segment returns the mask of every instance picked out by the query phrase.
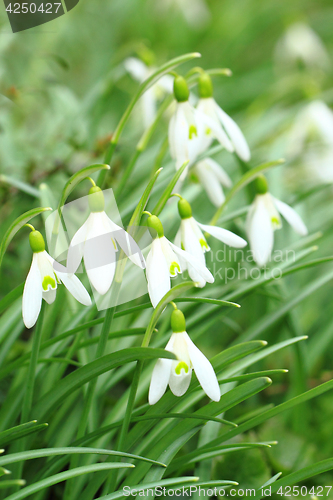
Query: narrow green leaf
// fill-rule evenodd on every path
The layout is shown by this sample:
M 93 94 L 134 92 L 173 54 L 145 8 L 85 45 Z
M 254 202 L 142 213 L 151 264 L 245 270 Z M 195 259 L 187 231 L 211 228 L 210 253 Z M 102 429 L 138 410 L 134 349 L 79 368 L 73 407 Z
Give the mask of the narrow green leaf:
M 152 211 L 152 214 L 157 216 L 159 215 L 169 199 L 175 186 L 183 172 L 187 166 L 189 162 L 187 160 L 174 175 L 173 177 L 162 194 L 159 200 Z
M 155 183 L 162 169 L 159 169 L 154 175 L 148 184 L 132 216 L 128 227 L 130 228 L 133 226 L 138 226 L 140 222 L 143 212 L 144 211 L 148 201 L 150 194 Z
M 79 467 L 60 473 L 37 482 L 28 486 L 13 494 L 8 496 L 6 500 L 20 500 L 51 486 L 67 480 L 81 475 L 88 474 L 95 472 L 109 470 L 113 469 L 128 468 L 132 468 L 135 466 L 133 464 L 121 463 L 100 463 L 86 466 Z
M 17 486 L 23 486 L 27 483 L 26 482 L 25 480 L 18 479 L 14 479 L 12 480 L 6 480 L 0 481 L 0 489 L 4 489 Z
M 37 420 L 36 420 L 8 429 L 4 431 L 0 432 L 0 446 L 4 446 L 16 440 L 36 432 L 40 430 L 44 430 L 48 425 L 47 423 L 37 424 Z
M 1 174 L 0 177 L 0 183 L 4 183 L 14 187 L 21 191 L 26 193 L 35 198 L 39 198 L 39 190 L 34 187 L 22 181 L 7 175 Z
M 214 299 L 203 297 L 180 297 L 182 298 L 177 298 L 173 301 L 178 302 L 195 302 L 211 304 L 222 306 L 227 306 L 239 308 L 241 307 L 240 304 L 236 303 L 218 299 Z
M 24 283 L 22 283 L 19 285 L 14 289 L 9 292 L 4 298 L 0 300 L 0 314 L 1 314 L 18 298 L 22 295 L 24 286 Z
M 46 211 L 53 210 L 49 207 L 45 208 L 39 207 L 40 208 L 35 208 L 26 212 L 17 218 L 10 226 L 6 232 L 4 236 L 0 245 L 0 268 L 2 263 L 3 257 L 8 246 L 11 241 L 19 230 L 33 218 L 38 215 Z
M 81 454 L 87 454 L 110 455 L 146 461 L 162 466 L 164 466 L 164 463 L 153 461 L 150 459 L 136 455 L 131 454 L 118 451 L 96 448 L 72 447 L 64 447 L 62 448 L 48 448 L 21 452 L 7 455 L 0 457 L 0 466 L 18 462 L 37 458 L 62 455 Z
M 108 371 L 124 364 L 139 360 L 161 358 L 165 358 L 174 359 L 174 355 L 164 349 L 142 348 L 132 348 L 121 350 L 101 357 L 79 368 L 62 379 L 47 393 L 37 402 L 33 409 L 35 415 L 41 415 L 43 416 L 47 414 L 70 394 L 75 390 L 82 386 L 91 380 Z

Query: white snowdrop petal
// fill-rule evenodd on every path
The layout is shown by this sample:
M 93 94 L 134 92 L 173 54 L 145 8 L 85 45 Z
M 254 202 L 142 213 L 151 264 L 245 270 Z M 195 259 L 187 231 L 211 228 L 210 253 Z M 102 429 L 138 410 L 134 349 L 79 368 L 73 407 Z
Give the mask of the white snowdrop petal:
M 222 187 L 217 178 L 215 174 L 208 166 L 204 160 L 197 163 L 195 167 L 195 170 L 198 176 L 199 180 L 206 192 L 210 200 L 214 206 L 219 207 L 224 202 L 225 198 Z
M 70 243 L 68 250 L 67 257 L 67 261 L 66 265 L 68 272 L 74 273 L 78 268 L 82 260 L 83 254 L 84 245 L 91 221 L 91 213 L 86 221 L 78 230 L 74 235 Z
M 179 362 L 173 361 L 171 372 L 170 374 L 169 385 L 172 392 L 175 396 L 179 397 L 185 394 L 189 386 L 191 381 L 192 369 L 188 367 L 188 372 L 185 371 L 183 367 L 179 375 L 175 373 L 175 368 Z
M 190 358 L 196 375 L 200 384 L 204 391 L 212 400 L 216 402 L 220 400 L 220 390 L 217 378 L 214 369 L 209 361 L 199 349 L 195 345 L 186 333 L 186 341 Z
M 226 131 L 230 138 L 234 146 L 236 154 L 244 161 L 247 162 L 250 160 L 251 156 L 250 150 L 246 140 L 242 132 L 239 127 L 233 119 L 228 115 L 216 104 L 216 111 L 221 122 Z
M 146 65 L 139 59 L 132 57 L 125 59 L 124 64 L 124 66 L 127 72 L 136 80 L 140 82 L 144 81 L 148 76 L 149 72 L 149 71 Z
M 208 225 L 200 224 L 198 221 L 198 226 L 204 231 L 211 235 L 217 239 L 230 246 L 237 248 L 242 248 L 248 244 L 244 239 L 230 231 L 220 227 Z
M 206 164 L 212 171 L 216 176 L 222 185 L 223 185 L 228 188 L 231 188 L 232 184 L 232 182 L 230 178 L 224 169 L 214 160 L 210 158 L 206 158 L 205 160 Z
M 274 203 L 277 209 L 280 213 L 287 221 L 295 231 L 302 236 L 308 235 L 308 231 L 303 221 L 297 212 L 291 207 L 285 203 L 273 197 Z
M 58 273 L 57 275 L 60 280 L 77 301 L 84 305 L 88 306 L 92 304 L 89 294 L 84 286 L 77 276 L 73 274 Z
M 105 212 L 103 216 L 105 223 L 110 229 L 111 235 L 113 239 L 117 242 L 125 253 L 130 259 L 133 263 L 137 265 L 143 269 L 145 269 L 146 265 L 145 260 L 142 253 L 140 248 L 132 236 L 126 231 L 122 228 L 109 219 Z
M 105 227 L 104 220 L 100 213 L 92 213 L 93 217 L 93 223 L 89 229 L 84 247 L 84 261 L 89 280 L 99 294 L 104 295 L 110 288 L 114 276 L 116 265 L 116 251 L 114 245 L 111 239 L 109 228 Z
M 24 323 L 27 328 L 32 328 L 35 324 L 39 315 L 41 307 L 42 299 L 42 287 L 40 271 L 39 271 L 37 259 L 37 255 L 34 252 L 31 266 L 26 280 L 23 293 L 22 304 L 22 314 Z
M 46 292 L 44 290 L 42 293 L 42 297 L 48 304 L 52 304 L 55 301 L 56 297 L 56 290 L 51 289 Z
M 219 141 L 222 146 L 224 146 L 227 151 L 232 152 L 234 151 L 234 146 L 221 126 L 219 122 L 216 121 L 212 118 L 206 114 L 202 114 L 198 111 L 200 118 L 207 128 L 211 130 L 211 134 Z
M 173 361 L 170 359 L 166 359 L 158 359 L 153 370 L 151 381 L 150 383 L 148 400 L 150 405 L 155 404 L 164 394 L 168 385 L 169 381 L 172 364 Z
M 152 246 L 147 258 L 146 268 L 146 272 L 148 284 L 148 291 L 152 305 L 155 308 L 159 302 L 170 289 L 171 286 L 170 281 L 169 269 L 163 253 L 159 239 L 153 240 Z
M 187 267 L 192 266 L 198 273 L 206 282 L 212 283 L 214 282 L 214 278 L 213 276 L 206 266 L 201 264 L 201 262 L 199 261 L 187 252 L 177 247 L 171 243 L 170 244 L 171 246 L 174 251 L 178 256 L 183 258 L 187 263 Z
M 255 206 L 249 222 L 248 232 L 250 244 L 254 259 L 259 266 L 264 266 L 270 258 L 273 247 L 274 233 L 270 216 L 265 205 L 265 201 L 261 195 L 257 195 L 255 202 Z

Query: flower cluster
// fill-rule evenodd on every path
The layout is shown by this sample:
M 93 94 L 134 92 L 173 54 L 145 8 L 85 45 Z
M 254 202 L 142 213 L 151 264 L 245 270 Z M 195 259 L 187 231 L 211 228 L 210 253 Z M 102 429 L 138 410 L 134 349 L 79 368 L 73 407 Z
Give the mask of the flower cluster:
M 88 306 L 92 303 L 89 294 L 75 274 L 83 260 L 89 281 L 93 289 L 102 297 L 109 291 L 115 276 L 118 256 L 122 253 L 139 268 L 146 271 L 147 287 L 152 306 L 156 308 L 171 289 L 171 279 L 186 271 L 198 288 L 215 281 L 206 264 L 205 254 L 210 250 L 206 237 L 210 236 L 231 247 L 242 248 L 247 245 L 246 240 L 230 231 L 216 225 L 203 224 L 193 217 L 190 203 L 178 192 L 171 196 L 178 196 L 179 227 L 173 243 L 165 236 L 163 224 L 157 215 L 145 212 L 148 216 L 146 224 L 152 238 L 146 261 L 137 243 L 130 234 L 110 219 L 105 211 L 104 192 L 93 182 L 88 198 L 90 212 L 84 224 L 77 230 L 69 244 L 66 267 L 62 266 L 47 253 L 42 235 L 31 226 L 29 240 L 33 255 L 32 264 L 24 287 L 22 311 L 25 325 L 29 329 L 36 323 L 43 299 L 50 304 L 55 300 L 57 287 L 61 282 L 80 304 Z M 199 99 L 195 108 L 189 101 L 190 93 L 186 79 L 177 75 L 174 79 L 173 91 L 176 103 L 174 113 L 170 119 L 168 135 L 171 156 L 177 171 L 186 164 L 177 187 L 181 188 L 189 169 L 194 171 L 212 203 L 219 208 L 225 199 L 222 186 L 229 189 L 232 184 L 227 172 L 206 152 L 215 139 L 228 151 L 235 153 L 242 162 L 249 162 L 251 155 L 247 141 L 235 121 L 223 111 L 213 98 L 213 88 L 210 76 L 200 69 L 199 84 Z M 176 360 L 158 359 L 153 372 L 149 393 L 149 404 L 155 404 L 163 395 L 168 385 L 176 396 L 182 396 L 189 387 L 193 368 L 205 393 L 214 401 L 219 401 L 220 395 L 219 384 L 211 364 L 193 343 L 186 332 L 184 315 L 175 305 L 171 319 L 172 335 L 165 348 L 176 356 Z M 281 214 L 298 234 L 306 236 L 307 230 L 299 215 L 292 208 L 269 193 L 267 179 L 262 175 L 258 175 L 255 180 L 256 195 L 247 215 L 246 230 L 254 259 L 260 267 L 269 261 L 273 247 L 274 231 L 281 228 Z M 151 88 L 142 101 L 148 125 L 154 119 L 157 91 L 168 91 L 171 77 L 165 74 L 162 79 Z M 137 59 L 127 59 L 126 69 L 138 80 L 143 81 L 152 71 Z

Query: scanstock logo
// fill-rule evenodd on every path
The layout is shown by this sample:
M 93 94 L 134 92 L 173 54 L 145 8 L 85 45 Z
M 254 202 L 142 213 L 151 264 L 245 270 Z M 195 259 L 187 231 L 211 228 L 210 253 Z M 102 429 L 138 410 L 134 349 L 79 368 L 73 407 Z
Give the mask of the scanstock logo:
M 43 24 L 63 15 L 75 7 L 79 2 L 79 0 L 44 0 L 16 1 L 4 0 L 6 10 L 11 26 L 12 30 L 14 33 L 29 29 L 36 26 Z

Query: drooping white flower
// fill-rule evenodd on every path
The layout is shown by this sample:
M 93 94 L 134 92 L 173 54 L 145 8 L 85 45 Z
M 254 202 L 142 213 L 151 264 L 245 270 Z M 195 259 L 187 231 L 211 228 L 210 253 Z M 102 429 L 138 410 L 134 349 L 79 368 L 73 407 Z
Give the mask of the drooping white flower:
M 79 279 L 72 273 L 63 273 L 59 272 L 55 273 L 53 265 L 55 261 L 45 250 L 45 242 L 40 232 L 34 230 L 30 233 L 29 238 L 30 243 L 33 253 L 32 263 L 24 287 L 22 302 L 22 312 L 24 324 L 28 328 L 32 328 L 35 324 L 39 315 L 43 298 L 49 304 L 53 303 L 56 297 L 57 284 L 63 283 L 76 300 L 87 306 L 91 305 L 91 300 L 87 291 Z
M 306 169 L 306 177 L 310 176 L 311 180 L 315 180 L 326 183 L 333 182 L 333 112 L 323 101 L 315 100 L 303 108 L 298 114 L 292 127 L 288 132 L 287 153 L 287 157 Z
M 249 161 L 251 156 L 249 147 L 243 134 L 236 122 L 226 113 L 222 109 L 216 102 L 213 96 L 213 88 L 210 76 L 205 73 L 199 78 L 199 88 L 200 98 L 198 102 L 197 109 L 205 118 L 207 125 L 201 137 L 200 149 L 200 153 L 204 152 L 211 144 L 214 138 L 230 152 L 235 151 L 238 156 L 245 162 Z
M 140 100 L 142 107 L 142 116 L 145 128 L 148 128 L 154 121 L 156 114 L 156 106 L 157 100 L 162 98 L 166 93 L 172 93 L 173 81 L 172 77 L 169 75 L 164 75 L 153 85 L 145 91 Z M 136 80 L 140 83 L 144 81 L 154 72 L 156 68 L 147 66 L 144 62 L 137 58 L 131 57 L 124 60 L 124 65 L 127 72 Z
M 104 210 L 104 197 L 101 189 L 96 186 L 90 189 L 88 199 L 91 212 L 86 221 L 78 230 L 73 237 L 68 250 L 67 264 L 67 268 L 75 271 L 79 266 L 82 259 L 83 258 L 88 277 L 92 285 L 100 295 L 104 295 L 109 289 L 113 280 L 116 267 L 116 254 L 118 250 L 117 242 L 133 263 L 144 269 L 145 267 L 145 261 L 140 249 L 134 239 L 122 228 L 113 222 L 107 215 Z
M 285 203 L 272 196 L 268 191 L 267 181 L 263 175 L 257 178 L 257 194 L 252 204 L 248 213 L 246 224 L 249 240 L 254 259 L 260 267 L 264 266 L 269 260 L 272 252 L 274 241 L 274 230 L 282 228 L 280 213 L 298 234 L 305 236 L 308 232 L 304 223 L 295 210 Z
M 220 400 L 220 390 L 217 378 L 213 368 L 210 362 L 194 344 L 185 330 L 186 326 L 184 316 L 180 310 L 176 309 L 172 314 L 171 319 L 171 324 L 173 333 L 165 349 L 175 354 L 178 360 L 164 359 L 158 359 L 153 371 L 149 391 L 149 402 L 152 406 L 162 397 L 168 385 L 175 396 L 182 396 L 187 390 L 190 384 L 193 368 L 203 390 L 212 400 L 216 402 Z
M 201 224 L 193 218 L 190 204 L 185 199 L 181 198 L 178 203 L 178 208 L 181 219 L 181 224 L 175 239 L 175 244 L 191 255 L 200 262 L 202 266 L 206 266 L 205 257 L 204 253 L 210 250 L 202 231 L 206 232 L 217 239 L 230 246 L 237 248 L 242 248 L 247 245 L 246 241 L 232 232 L 223 228 L 215 226 Z M 192 280 L 200 283 L 200 286 L 205 286 L 205 279 L 197 273 L 196 269 L 191 266 L 187 269 Z M 183 270 L 187 268 L 186 263 L 180 260 Z
M 322 41 L 316 33 L 312 30 L 310 26 L 304 23 L 298 22 L 291 25 L 276 44 L 275 53 L 276 62 L 280 65 L 292 65 L 297 66 L 300 62 L 305 66 L 311 68 L 318 68 L 327 69 L 330 65 L 330 57 Z
M 163 297 L 171 288 L 171 283 L 170 278 L 184 271 L 180 263 L 181 260 L 189 271 L 190 276 L 194 274 L 199 277 L 201 286 L 207 282 L 212 283 L 215 279 L 203 263 L 190 254 L 170 242 L 164 235 L 163 227 L 159 219 L 155 216 L 149 216 L 147 223 L 149 228 L 151 228 L 154 237 L 147 259 L 146 270 L 146 274 L 148 285 L 148 291 L 152 305 L 156 307 L 159 302 Z
M 214 160 L 210 158 L 206 158 L 194 164 L 193 170 L 207 194 L 211 202 L 218 208 L 224 201 L 225 197 L 222 186 L 229 188 L 232 186 L 232 182 L 230 178 L 223 168 Z

